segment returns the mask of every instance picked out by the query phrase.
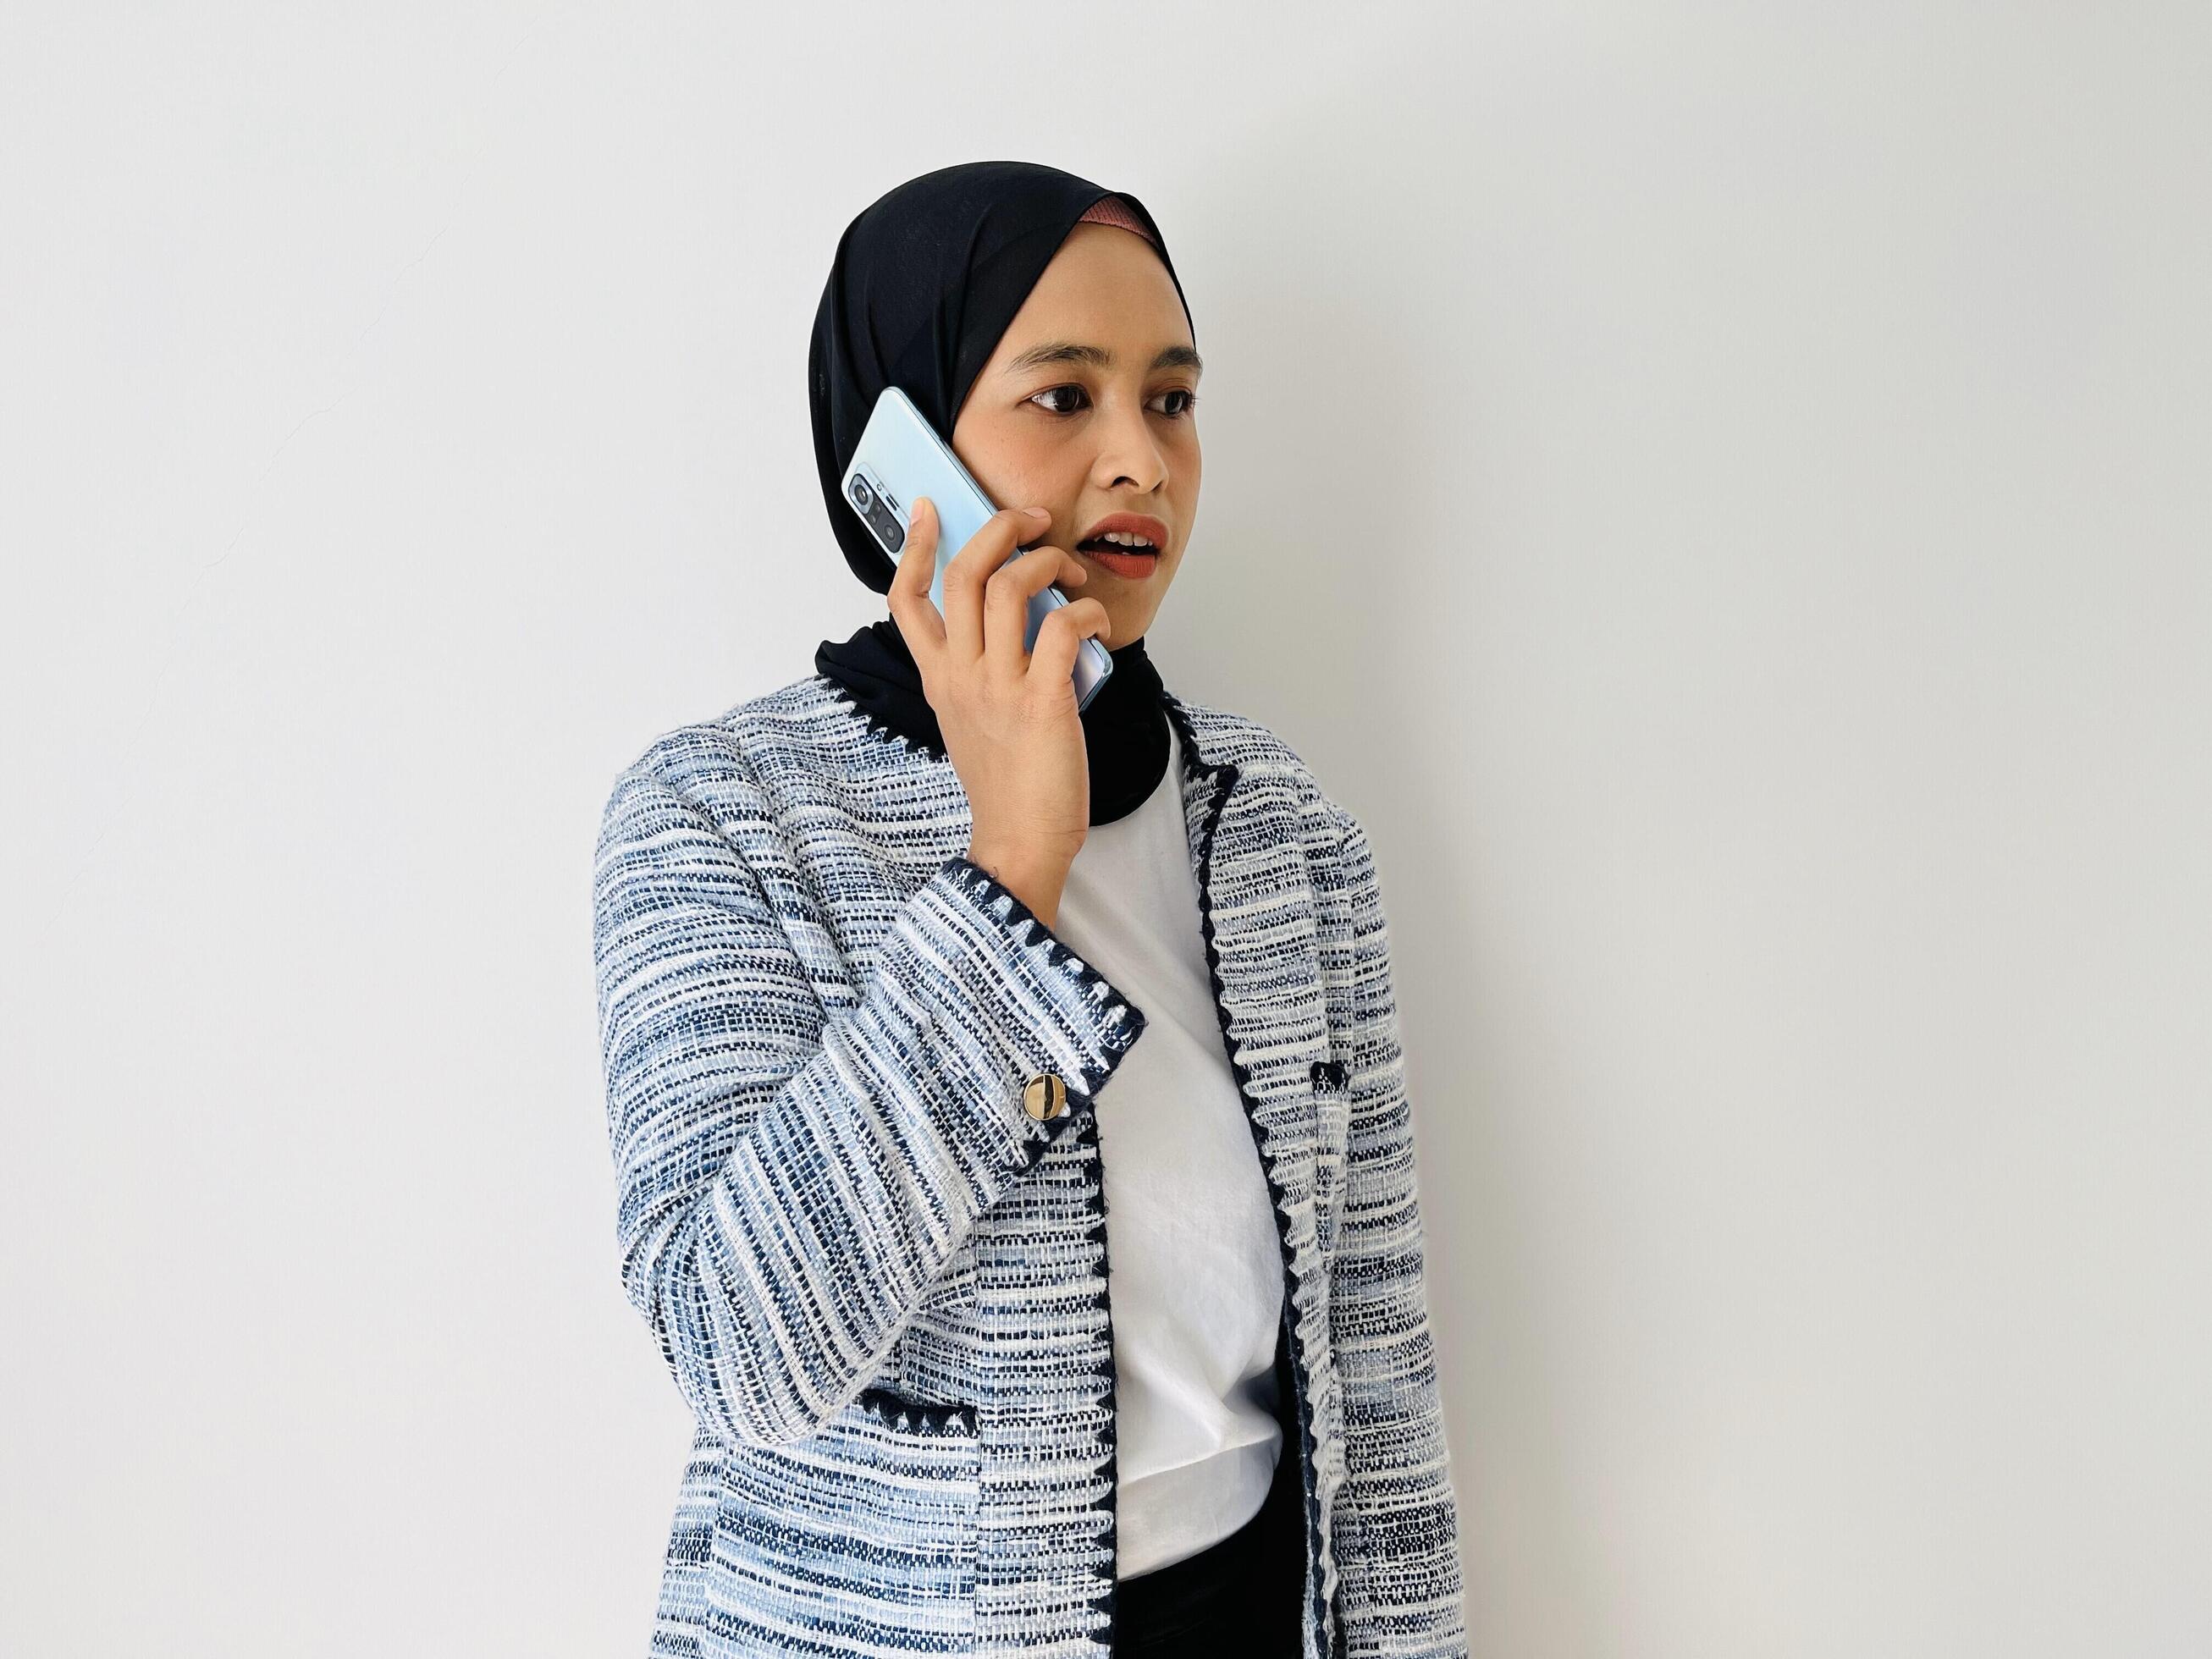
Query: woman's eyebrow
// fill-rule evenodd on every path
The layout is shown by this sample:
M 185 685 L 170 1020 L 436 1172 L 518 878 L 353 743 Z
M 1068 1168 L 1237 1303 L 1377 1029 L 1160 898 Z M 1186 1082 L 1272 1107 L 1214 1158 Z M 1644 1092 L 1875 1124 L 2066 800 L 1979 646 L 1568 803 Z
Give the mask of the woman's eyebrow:
M 1004 372 L 1010 374 L 1054 363 L 1080 363 L 1109 371 L 1114 367 L 1115 358 L 1109 349 L 1092 344 L 1073 342 L 1050 342 L 1029 349 L 1010 362 Z M 1194 348 L 1177 344 L 1164 348 L 1149 366 L 1153 369 L 1185 366 L 1202 374 L 1202 360 Z

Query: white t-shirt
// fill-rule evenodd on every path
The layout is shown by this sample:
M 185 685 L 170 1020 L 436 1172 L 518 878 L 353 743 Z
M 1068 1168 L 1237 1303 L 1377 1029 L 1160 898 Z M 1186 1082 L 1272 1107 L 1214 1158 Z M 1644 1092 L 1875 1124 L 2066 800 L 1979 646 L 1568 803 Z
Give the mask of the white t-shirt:
M 1158 787 L 1133 813 L 1089 830 L 1065 883 L 1054 932 L 1146 1012 L 1147 1029 L 1121 1059 L 1097 1108 L 1105 1193 L 1109 1303 L 1117 1381 L 1118 1575 L 1126 1578 L 1182 1559 L 1229 1536 L 1260 1510 L 1283 1443 L 1273 1368 L 1283 1308 L 1284 1273 L 1277 1224 L 1250 1124 L 1230 1070 L 1208 970 L 1184 811 L 1181 741 L 1171 727 L 1169 764 Z

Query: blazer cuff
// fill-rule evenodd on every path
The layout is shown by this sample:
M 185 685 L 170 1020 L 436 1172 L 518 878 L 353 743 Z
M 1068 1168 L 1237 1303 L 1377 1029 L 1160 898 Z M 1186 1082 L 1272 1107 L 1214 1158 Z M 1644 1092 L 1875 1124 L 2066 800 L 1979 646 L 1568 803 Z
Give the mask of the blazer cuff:
M 1004 1149 L 1004 1163 L 1027 1168 L 1093 1108 L 1098 1092 L 1147 1023 L 1142 1011 L 1055 934 L 1016 894 L 963 854 L 949 857 L 901 914 L 883 958 L 890 970 L 899 974 L 923 1021 L 932 1028 L 923 1051 L 972 1115 L 972 1127 Z M 1036 1120 L 1024 1104 L 1026 1085 L 1041 1073 L 1056 1073 L 1064 1083 L 1067 1105 L 1056 1116 Z

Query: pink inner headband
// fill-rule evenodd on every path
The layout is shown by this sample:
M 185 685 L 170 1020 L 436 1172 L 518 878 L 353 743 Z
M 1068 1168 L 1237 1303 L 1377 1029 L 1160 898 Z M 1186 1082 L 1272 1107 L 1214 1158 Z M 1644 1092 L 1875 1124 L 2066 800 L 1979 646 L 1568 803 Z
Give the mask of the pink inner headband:
M 1103 198 L 1085 213 L 1078 222 L 1093 222 L 1114 225 L 1135 233 L 1157 246 L 1157 241 L 1118 197 L 1110 195 Z

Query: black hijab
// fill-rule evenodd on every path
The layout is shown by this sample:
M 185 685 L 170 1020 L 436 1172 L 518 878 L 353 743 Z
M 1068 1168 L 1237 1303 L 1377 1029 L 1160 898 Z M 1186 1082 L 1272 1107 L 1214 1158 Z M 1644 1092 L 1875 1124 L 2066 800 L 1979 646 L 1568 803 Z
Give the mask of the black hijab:
M 849 568 L 876 592 L 888 592 L 896 567 L 843 499 L 840 482 L 881 391 L 896 384 L 947 441 L 969 389 L 1051 259 L 1083 216 L 1103 198 L 1115 196 L 1152 233 L 1154 249 L 1182 293 L 1157 227 L 1137 199 L 1044 165 L 1002 160 L 953 166 L 915 178 L 888 192 L 855 217 L 841 239 L 815 321 L 809 356 L 809 385 L 816 457 L 826 506 Z M 1170 750 L 1162 683 L 1140 638 L 1110 651 L 1115 671 L 1081 714 L 1089 762 L 1092 824 L 1125 817 L 1151 795 L 1164 774 Z M 875 726 L 941 758 L 945 753 L 939 722 L 925 696 L 918 666 L 895 621 L 887 616 L 842 641 L 823 640 L 815 659 L 817 671 L 840 686 Z

